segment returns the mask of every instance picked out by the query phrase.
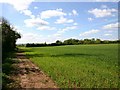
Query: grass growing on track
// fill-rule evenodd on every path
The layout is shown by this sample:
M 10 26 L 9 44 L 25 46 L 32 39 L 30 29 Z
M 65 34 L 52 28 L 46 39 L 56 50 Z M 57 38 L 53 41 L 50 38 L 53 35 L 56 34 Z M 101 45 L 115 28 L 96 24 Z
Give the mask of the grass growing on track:
M 89 88 L 95 87 L 102 88 L 106 88 L 104 87 L 110 88 L 108 87 L 117 88 L 118 86 L 118 45 L 116 44 L 107 44 L 105 45 L 79 45 L 65 46 L 47 47 L 29 47 L 31 48 L 22 47 L 21 49 L 25 50 L 26 55 L 36 64 L 48 75 L 56 82 L 59 87 L 68 88 L 72 87 Z

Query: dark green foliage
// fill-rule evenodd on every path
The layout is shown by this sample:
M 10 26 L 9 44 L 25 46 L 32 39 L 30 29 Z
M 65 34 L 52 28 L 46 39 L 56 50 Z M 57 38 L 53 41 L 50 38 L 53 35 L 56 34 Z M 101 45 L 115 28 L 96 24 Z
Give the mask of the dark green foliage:
M 69 39 L 63 41 L 63 42 L 59 40 L 58 40 L 54 43 L 48 44 L 44 43 L 34 44 L 36 43 L 29 44 L 31 43 L 26 44 L 26 47 L 37 47 L 50 46 L 55 46 L 68 45 L 73 45 L 86 44 L 110 44 L 119 43 L 120 41 L 120 40 L 111 41 L 107 40 L 102 40 L 93 38 L 91 39 L 86 39 L 82 40 L 74 39 Z
M 65 40 L 64 43 L 66 45 L 77 45 L 79 41 L 80 40 L 74 39 L 67 39 L 69 40 Z
M 101 42 L 101 40 L 100 39 L 96 39 L 95 43 L 98 44 L 102 43 Z
M 7 53 L 15 50 L 16 46 L 16 40 L 19 38 L 21 38 L 20 34 L 15 31 L 14 30 L 13 26 L 12 28 L 8 21 L 3 18 L 0 19 L 2 22 L 2 24 L 0 25 L 2 32 L 2 52 L 3 58 L 2 59 L 6 58 L 7 56 L 6 52 Z
M 46 42 L 44 45 L 44 43 L 38 44 L 33 44 L 35 43 L 29 44 L 30 43 L 26 44 L 26 47 L 40 47 L 47 46 Z
M 62 41 L 57 40 L 56 43 L 58 45 L 62 45 L 63 44 Z
M 16 48 L 16 40 L 19 38 L 21 38 L 20 34 L 13 30 L 15 29 L 12 27 L 11 26 L 7 20 L 3 18 L 0 18 L 0 22 L 1 20 L 2 22 L 0 25 L 0 34 L 2 34 L 2 37 L 0 38 L 2 42 L 1 41 L 2 45 L 2 88 L 6 90 L 6 89 L 10 83 L 14 82 L 12 81 L 14 80 L 10 79 L 10 74 L 11 76 L 12 72 L 14 69 L 12 65 L 13 64 L 12 59 L 14 55 L 13 54 Z

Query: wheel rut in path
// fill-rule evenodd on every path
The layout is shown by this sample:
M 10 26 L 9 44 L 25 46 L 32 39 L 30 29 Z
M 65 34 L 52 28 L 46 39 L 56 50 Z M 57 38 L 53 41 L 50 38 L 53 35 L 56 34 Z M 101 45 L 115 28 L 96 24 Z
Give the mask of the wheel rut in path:
M 34 64 L 27 58 L 26 57 L 24 53 L 22 52 L 18 52 L 17 54 L 16 52 L 16 57 L 17 63 L 14 64 L 16 67 L 17 68 L 15 72 L 16 73 L 14 77 L 14 80 L 15 78 L 18 82 L 19 80 L 19 84 L 21 88 L 58 88 L 56 84 L 53 82 L 51 78 L 44 74 L 44 72 L 43 72 L 38 68 L 40 67 L 38 67 Z

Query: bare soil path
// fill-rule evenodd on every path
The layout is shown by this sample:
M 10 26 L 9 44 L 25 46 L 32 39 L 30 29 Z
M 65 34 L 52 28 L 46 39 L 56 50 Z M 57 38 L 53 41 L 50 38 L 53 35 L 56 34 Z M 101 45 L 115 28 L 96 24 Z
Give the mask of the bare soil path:
M 26 57 L 24 53 L 22 52 L 18 52 L 16 56 L 16 58 L 17 62 L 13 65 L 16 67 L 15 75 L 13 76 L 14 80 L 18 81 L 20 87 L 23 88 L 57 88 L 56 84 L 51 80 L 51 78 L 46 75 L 34 64 L 27 58 Z

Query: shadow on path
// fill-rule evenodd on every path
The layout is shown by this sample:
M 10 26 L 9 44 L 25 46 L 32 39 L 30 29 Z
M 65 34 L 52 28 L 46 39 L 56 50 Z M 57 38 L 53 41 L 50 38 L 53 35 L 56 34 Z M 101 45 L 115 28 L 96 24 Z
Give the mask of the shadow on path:
M 11 61 L 11 65 L 8 65 L 9 66 L 4 68 L 6 69 L 4 69 L 6 73 L 8 72 L 6 71 L 10 72 L 8 74 L 11 73 L 10 77 L 11 79 L 12 80 L 18 82 L 16 83 L 12 82 L 7 86 L 10 88 L 57 88 L 57 85 L 53 82 L 51 78 L 44 74 L 44 72 L 43 72 L 34 64 L 27 58 L 26 57 L 22 50 L 18 50 L 20 51 L 16 53 L 16 58 L 12 58 Z M 8 63 L 10 64 L 10 62 Z

